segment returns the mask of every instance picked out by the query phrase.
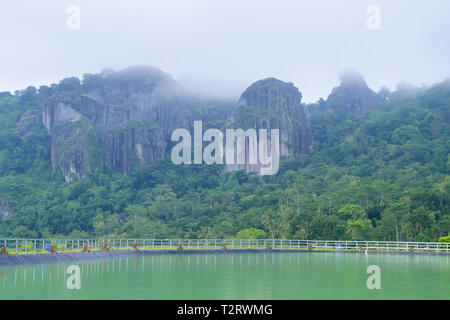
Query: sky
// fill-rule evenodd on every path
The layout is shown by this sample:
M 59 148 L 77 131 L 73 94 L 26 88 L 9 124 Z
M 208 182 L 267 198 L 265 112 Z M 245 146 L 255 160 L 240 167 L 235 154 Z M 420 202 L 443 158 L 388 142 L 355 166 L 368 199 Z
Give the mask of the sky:
M 238 100 L 240 94 L 252 83 L 263 78 L 272 77 L 295 84 L 302 93 L 304 102 L 314 102 L 321 97 L 325 98 L 339 82 L 338 73 L 349 67 L 359 71 L 374 91 L 384 86 L 393 89 L 401 80 L 417 85 L 430 85 L 450 77 L 450 1 L 446 0 L 307 0 L 38 0 L 1 0 L 0 5 L 0 91 L 9 91 L 60 82 L 61 78 L 99 72 L 105 68 L 121 69 L 135 65 L 151 65 L 169 74 L 194 93 Z M 76 10 L 69 11 L 74 6 L 79 9 L 79 17 Z

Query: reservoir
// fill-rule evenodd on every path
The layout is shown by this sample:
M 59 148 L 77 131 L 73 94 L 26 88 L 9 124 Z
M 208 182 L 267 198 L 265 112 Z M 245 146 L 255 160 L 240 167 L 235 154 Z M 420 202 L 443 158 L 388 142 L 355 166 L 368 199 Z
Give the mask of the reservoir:
M 194 254 L 135 256 L 106 260 L 79 262 L 12 266 L 0 266 L 0 299 L 189 299 L 446 299 L 450 298 L 450 255 L 387 254 L 383 253 L 366 254 L 362 253 L 327 252 L 282 253 L 270 252 L 265 253 Z M 374 273 L 367 273 L 369 266 L 378 266 L 380 289 L 369 289 L 367 285 L 368 278 Z M 75 268 L 79 270 L 80 289 L 69 288 L 67 282 L 72 273 L 67 271 Z

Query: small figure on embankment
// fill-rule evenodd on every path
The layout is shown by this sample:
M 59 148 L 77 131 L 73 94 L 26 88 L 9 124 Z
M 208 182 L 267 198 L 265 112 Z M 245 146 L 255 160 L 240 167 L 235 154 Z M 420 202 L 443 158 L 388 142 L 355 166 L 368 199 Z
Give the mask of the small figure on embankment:
M 54 245 L 52 242 L 50 245 L 50 249 L 49 250 L 51 254 L 56 254 L 57 252 L 56 253 Z
M 103 250 L 105 251 L 109 251 L 108 245 L 107 242 L 104 242 L 103 246 Z
M 2 245 L 0 251 L 0 253 L 1 255 L 5 255 L 9 254 L 7 252 L 6 246 L 4 245 Z
M 134 249 L 140 252 L 140 251 L 137 246 L 137 243 L 135 242 L 134 241 L 133 248 Z
M 227 250 L 226 244 L 225 241 L 222 243 L 222 248 L 223 250 Z
M 89 250 L 88 249 L 88 245 L 85 243 L 83 246 L 83 253 L 87 253 L 91 251 Z
M 178 250 L 183 250 L 182 242 L 180 241 L 178 245 L 177 251 Z

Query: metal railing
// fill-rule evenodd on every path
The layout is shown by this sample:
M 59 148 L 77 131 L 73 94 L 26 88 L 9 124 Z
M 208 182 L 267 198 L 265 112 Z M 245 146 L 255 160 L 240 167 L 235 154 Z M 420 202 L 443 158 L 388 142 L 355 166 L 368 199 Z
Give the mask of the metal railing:
M 8 254 L 50 254 L 52 250 L 57 253 L 83 252 L 84 247 L 91 252 L 105 250 L 105 245 L 108 250 L 133 250 L 134 245 L 141 250 L 177 249 L 180 243 L 183 249 L 223 249 L 224 245 L 228 249 L 265 249 L 269 248 L 274 249 L 320 250 L 337 251 L 400 251 L 433 252 L 450 253 L 450 243 L 436 242 L 400 242 L 378 241 L 353 241 L 319 240 L 257 239 L 104 239 L 100 238 L 98 239 L 0 239 L 0 247 L 4 246 Z

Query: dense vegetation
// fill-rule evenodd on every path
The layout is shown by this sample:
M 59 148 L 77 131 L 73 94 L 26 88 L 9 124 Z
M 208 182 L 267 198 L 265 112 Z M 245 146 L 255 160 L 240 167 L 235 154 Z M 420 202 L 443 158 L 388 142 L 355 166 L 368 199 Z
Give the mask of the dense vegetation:
M 342 119 L 339 113 L 327 112 L 323 100 L 308 106 L 315 143 L 312 154 L 299 156 L 292 155 L 282 159 L 279 173 L 273 176 L 256 177 L 241 171 L 224 174 L 222 166 L 176 166 L 164 160 L 151 167 L 135 167 L 129 175 L 123 175 L 98 165 L 85 180 L 66 183 L 60 171 L 52 171 L 50 163 L 49 137 L 44 125 L 29 126 L 21 116 L 27 111 L 40 110 L 44 100 L 50 96 L 69 90 L 72 84 L 81 85 L 72 78 L 50 87 L 30 88 L 12 95 L 0 92 L 0 199 L 7 200 L 14 209 L 14 214 L 0 220 L 0 237 L 107 237 L 187 238 L 264 237 L 312 239 L 345 239 L 434 241 L 449 234 L 450 226 L 450 157 L 450 80 L 428 88 L 417 88 L 402 86 L 392 93 L 385 89 L 379 91 L 380 102 L 375 111 L 363 117 Z M 207 114 L 214 118 L 215 110 Z

